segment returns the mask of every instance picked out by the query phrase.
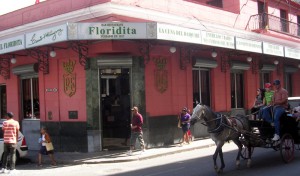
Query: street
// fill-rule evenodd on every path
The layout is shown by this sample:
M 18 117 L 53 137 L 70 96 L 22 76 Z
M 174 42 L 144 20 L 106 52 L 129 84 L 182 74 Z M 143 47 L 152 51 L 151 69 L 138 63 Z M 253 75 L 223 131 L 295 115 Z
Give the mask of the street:
M 37 175 L 50 176 L 56 175 L 71 176 L 83 176 L 87 175 L 92 176 L 105 176 L 107 175 L 122 176 L 192 176 L 196 175 L 203 176 L 212 176 L 217 175 L 214 171 L 213 166 L 212 155 L 216 147 L 213 146 L 208 148 L 193 150 L 186 152 L 158 157 L 152 159 L 137 161 L 119 163 L 99 164 L 62 165 L 58 165 L 57 167 L 52 167 L 48 164 L 44 164 L 44 166 L 39 168 L 33 163 L 24 161 L 17 165 L 18 175 L 23 176 L 33 176 Z M 284 164 L 282 160 L 281 161 L 280 151 L 274 151 L 273 149 L 255 148 L 252 160 L 252 167 L 247 169 L 245 160 L 241 159 L 241 166 L 238 171 L 235 167 L 235 159 L 237 152 L 237 147 L 231 143 L 226 143 L 223 148 L 225 162 L 226 166 L 222 175 L 227 176 L 241 175 L 246 176 L 250 175 L 263 176 L 267 175 L 286 176 L 286 175 L 293 176 L 299 175 L 300 169 L 300 151 L 296 149 L 294 160 L 288 164 Z

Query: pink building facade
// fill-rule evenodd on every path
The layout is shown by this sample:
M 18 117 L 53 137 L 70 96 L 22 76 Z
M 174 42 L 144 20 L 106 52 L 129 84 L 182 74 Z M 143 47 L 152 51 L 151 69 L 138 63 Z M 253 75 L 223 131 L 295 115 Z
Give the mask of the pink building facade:
M 27 138 L 29 149 L 38 149 L 39 127 L 46 126 L 53 137 L 55 148 L 60 151 L 74 151 L 89 152 L 107 149 L 128 149 L 123 144 L 129 136 L 130 108 L 134 105 L 138 106 L 145 122 L 143 131 L 147 147 L 166 145 L 178 142 L 181 137 L 181 130 L 177 128 L 177 117 L 182 107 L 192 109 L 199 102 L 209 105 L 214 111 L 228 114 L 243 113 L 248 114 L 251 108 L 258 88 L 263 87 L 264 83 L 279 79 L 289 92 L 289 96 L 300 96 L 300 68 L 300 30 L 299 26 L 300 20 L 299 4 L 292 1 L 221 0 L 211 1 L 204 0 L 142 1 L 93 0 L 89 1 L 63 0 L 50 0 L 0 16 L 0 66 L 1 118 L 8 111 L 12 111 L 20 122 L 22 130 Z M 204 126 L 196 125 L 191 129 L 196 137 L 203 137 L 208 135 Z

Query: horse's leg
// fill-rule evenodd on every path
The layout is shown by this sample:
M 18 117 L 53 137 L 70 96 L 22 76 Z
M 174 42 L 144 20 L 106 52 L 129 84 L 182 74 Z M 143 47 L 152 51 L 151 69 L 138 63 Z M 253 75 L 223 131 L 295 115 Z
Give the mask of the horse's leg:
M 221 166 L 219 170 L 218 169 L 218 173 L 222 173 L 225 166 L 225 163 L 223 158 L 222 145 L 219 151 L 219 155 L 221 163 Z
M 247 146 L 248 150 L 248 154 L 247 167 L 250 168 L 251 166 L 251 159 L 252 153 L 251 148 L 252 148 L 250 144 Z
M 240 139 L 236 139 L 232 141 L 238 146 L 238 153 L 236 159 L 236 168 L 239 168 L 240 166 L 240 158 L 243 145 L 242 144 L 239 140 Z
M 217 172 L 218 169 L 217 162 L 216 161 L 219 153 L 219 149 L 218 144 L 216 148 L 213 156 L 214 168 Z
M 222 172 L 224 167 L 225 167 L 224 159 L 223 158 L 222 147 L 224 144 L 224 142 L 217 142 L 216 144 L 217 146 L 215 152 L 213 156 L 214 164 L 214 168 L 218 174 L 219 173 Z M 217 161 L 217 156 L 219 155 L 221 162 L 221 168 L 218 168 Z

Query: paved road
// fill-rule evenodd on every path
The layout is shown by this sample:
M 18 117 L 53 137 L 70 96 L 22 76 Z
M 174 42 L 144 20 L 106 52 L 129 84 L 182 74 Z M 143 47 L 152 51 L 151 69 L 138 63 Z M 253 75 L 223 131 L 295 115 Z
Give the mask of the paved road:
M 48 164 L 41 168 L 36 167 L 35 164 L 24 162 L 18 165 L 17 168 L 20 176 L 36 176 L 34 175 L 42 176 L 58 175 L 67 176 L 83 176 L 87 175 L 92 176 L 109 176 L 107 175 L 121 176 L 193 176 L 197 175 L 202 176 L 212 176 L 216 175 L 213 169 L 212 156 L 215 148 L 214 146 L 208 148 L 193 150 L 186 152 L 158 157 L 146 160 L 128 162 L 118 163 L 96 164 L 63 165 L 56 167 L 50 167 Z M 225 145 L 223 149 L 226 165 L 223 175 L 226 176 L 234 176 L 239 175 L 248 176 L 263 176 L 267 175 L 286 176 L 286 175 L 293 176 L 299 175 L 300 171 L 300 151 L 295 151 L 295 158 L 293 162 L 288 164 L 283 163 L 280 156 L 280 152 L 269 149 L 256 148 L 253 155 L 252 168 L 247 168 L 245 160 L 242 163 L 241 169 L 236 170 L 235 166 L 236 146 L 230 143 Z

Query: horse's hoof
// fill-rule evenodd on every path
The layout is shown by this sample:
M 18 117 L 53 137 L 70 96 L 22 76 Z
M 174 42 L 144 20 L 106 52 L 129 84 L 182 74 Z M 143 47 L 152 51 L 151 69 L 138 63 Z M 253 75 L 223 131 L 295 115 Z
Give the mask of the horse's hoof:
M 248 159 L 247 163 L 247 167 L 250 168 L 251 166 L 251 159 Z
M 218 169 L 217 173 L 219 173 L 217 174 L 223 173 L 223 169 Z
M 236 162 L 236 169 L 239 169 L 240 167 L 240 161 L 238 159 Z

